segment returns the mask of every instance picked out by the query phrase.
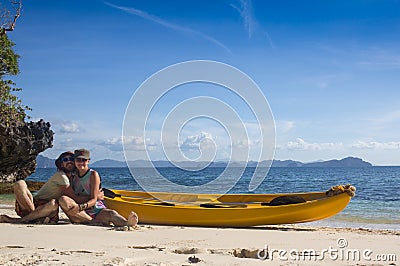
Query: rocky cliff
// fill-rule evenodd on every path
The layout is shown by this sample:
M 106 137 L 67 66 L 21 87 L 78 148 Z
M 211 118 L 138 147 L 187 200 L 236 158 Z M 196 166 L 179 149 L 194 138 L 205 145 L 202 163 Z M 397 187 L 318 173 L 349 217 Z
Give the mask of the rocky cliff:
M 0 121 L 0 182 L 14 182 L 18 180 L 24 179 L 35 171 L 36 165 L 36 158 L 38 154 L 48 148 L 52 147 L 53 137 L 53 132 L 50 128 L 50 123 L 41 120 L 36 122 L 23 123 L 11 126 Z

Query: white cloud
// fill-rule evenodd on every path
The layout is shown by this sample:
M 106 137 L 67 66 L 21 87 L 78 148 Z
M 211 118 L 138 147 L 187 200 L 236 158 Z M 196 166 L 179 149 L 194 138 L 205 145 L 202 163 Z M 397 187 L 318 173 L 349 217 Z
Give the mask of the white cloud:
M 252 146 L 252 142 L 248 143 L 250 142 L 246 140 L 238 140 L 233 142 L 233 146 L 239 149 L 249 149 L 250 146 Z
M 351 143 L 351 148 L 360 149 L 374 149 L 393 150 L 400 149 L 400 142 L 385 142 L 383 143 L 375 141 L 358 141 L 352 144 Z
M 129 136 L 125 136 L 124 138 L 122 137 L 114 137 L 103 142 L 98 143 L 98 145 L 103 146 L 107 148 L 112 151 L 122 151 L 123 149 L 132 151 L 136 151 L 153 150 L 157 147 L 157 144 L 153 142 L 149 139 L 144 140 L 143 137 Z
M 341 143 L 313 143 L 307 142 L 300 138 L 298 138 L 294 141 L 290 141 L 286 143 L 286 144 L 282 146 L 278 146 L 278 148 L 282 149 L 295 150 L 333 150 L 343 148 L 343 144 Z
M 81 132 L 79 125 L 73 122 L 64 122 L 64 123 L 60 125 L 60 132 L 63 133 L 77 133 Z
M 202 148 L 211 148 L 215 146 L 211 143 L 214 143 L 213 138 L 211 134 L 206 132 L 201 132 L 200 134 L 188 136 L 182 143 L 181 141 L 180 148 L 183 150 L 198 150 L 200 149 L 200 145 L 202 145 Z
M 388 142 L 366 141 L 356 141 L 350 144 L 344 144 L 340 142 L 336 143 L 331 142 L 323 143 L 312 142 L 308 142 L 298 137 L 295 141 L 290 141 L 283 145 L 279 145 L 278 147 L 280 150 L 303 151 L 332 151 L 336 150 L 336 151 L 340 150 L 344 151 L 345 150 L 350 151 L 351 149 L 368 150 L 400 150 L 400 142 L 394 142 L 396 141 Z

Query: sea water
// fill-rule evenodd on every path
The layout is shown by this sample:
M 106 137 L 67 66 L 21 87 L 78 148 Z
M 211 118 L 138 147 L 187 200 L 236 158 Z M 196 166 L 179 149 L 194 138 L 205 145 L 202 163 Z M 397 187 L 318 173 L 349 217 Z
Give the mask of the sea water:
M 389 229 L 400 230 L 400 167 L 375 167 L 361 168 L 332 168 L 290 167 L 277 167 L 271 168 L 261 184 L 253 191 L 249 191 L 249 184 L 255 169 L 250 167 L 245 169 L 242 175 L 240 174 L 243 169 L 231 169 L 233 177 L 237 175 L 233 171 L 240 171 L 238 182 L 227 193 L 279 193 L 325 191 L 333 186 L 341 184 L 351 184 L 357 188 L 356 195 L 350 202 L 345 210 L 331 218 L 316 222 L 304 224 L 337 227 L 358 227 L 378 229 Z M 189 171 L 170 167 L 165 168 L 157 168 L 158 172 L 173 183 L 181 185 L 194 186 L 205 184 L 217 178 L 223 172 L 225 168 L 207 168 L 200 171 Z M 128 168 L 96 168 L 101 177 L 102 186 L 107 188 L 131 190 L 143 190 L 132 176 Z M 135 170 L 135 175 L 150 181 L 152 191 L 174 191 L 174 186 L 167 187 L 157 183 L 151 170 L 144 168 Z M 45 181 L 54 173 L 56 169 L 37 169 L 35 173 L 28 178 L 28 180 Z M 215 187 L 213 193 L 224 193 L 226 188 Z

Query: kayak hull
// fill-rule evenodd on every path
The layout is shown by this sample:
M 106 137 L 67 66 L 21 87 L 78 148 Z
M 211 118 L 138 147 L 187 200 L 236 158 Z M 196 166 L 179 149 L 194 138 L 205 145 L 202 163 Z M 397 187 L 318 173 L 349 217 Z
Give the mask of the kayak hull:
M 243 227 L 264 225 L 288 224 L 309 222 L 324 219 L 332 216 L 343 210 L 348 204 L 351 198 L 347 193 L 343 193 L 332 196 L 327 196 L 325 192 L 298 193 L 282 194 L 228 194 L 224 195 L 206 194 L 167 193 L 157 192 L 152 193 L 136 191 L 112 190 L 117 195 L 113 198 L 109 197 L 105 197 L 105 202 L 107 207 L 115 210 L 126 218 L 133 211 L 138 214 L 140 223 L 147 224 L 170 225 L 198 226 L 217 227 Z M 268 206 L 267 204 L 273 199 L 282 196 L 297 196 L 306 200 L 306 202 L 300 203 L 276 206 Z

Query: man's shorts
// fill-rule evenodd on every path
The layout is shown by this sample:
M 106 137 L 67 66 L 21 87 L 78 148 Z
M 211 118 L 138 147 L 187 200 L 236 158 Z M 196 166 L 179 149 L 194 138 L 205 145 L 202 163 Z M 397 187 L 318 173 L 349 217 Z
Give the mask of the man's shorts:
M 17 201 L 15 201 L 15 212 L 21 217 L 23 217 L 29 214 L 30 212 L 27 210 L 21 209 L 21 208 Z M 34 203 L 35 209 L 39 206 L 44 205 L 50 201 L 46 200 L 34 199 Z M 58 210 L 57 208 L 57 212 L 54 216 L 50 217 L 50 222 L 55 223 L 57 223 L 59 220 Z M 46 217 L 42 218 L 40 218 L 33 221 L 31 222 L 43 222 Z

